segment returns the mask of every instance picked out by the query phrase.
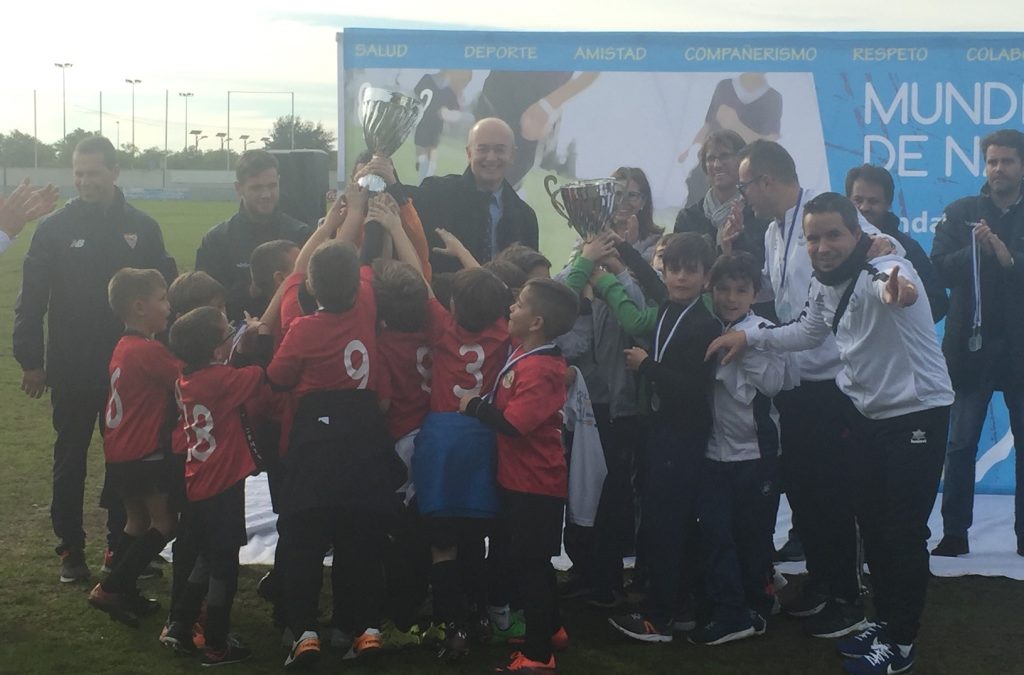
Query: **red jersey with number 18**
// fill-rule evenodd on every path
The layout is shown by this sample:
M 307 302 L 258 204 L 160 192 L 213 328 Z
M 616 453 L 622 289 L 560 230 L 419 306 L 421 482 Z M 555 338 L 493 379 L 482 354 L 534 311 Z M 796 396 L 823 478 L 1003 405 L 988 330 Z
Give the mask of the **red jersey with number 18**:
M 470 332 L 459 326 L 454 317 L 435 299 L 430 298 L 430 333 L 433 362 L 431 381 L 431 410 L 435 412 L 458 412 L 460 399 L 466 395 L 485 395 L 492 391 L 499 371 L 504 365 L 509 354 L 510 344 L 507 320 L 502 317 L 478 333 Z
M 267 370 L 268 379 L 278 388 L 290 388 L 297 398 L 312 391 L 332 391 L 356 389 L 378 390 L 379 365 L 377 361 L 376 322 L 376 308 L 372 286 L 372 268 L 365 266 L 360 269 L 360 283 L 355 303 L 348 311 L 338 313 L 321 310 L 312 315 L 297 317 L 291 323 Z
M 252 433 L 243 425 L 243 411 L 246 403 L 267 394 L 269 389 L 262 368 L 255 366 L 239 368 L 216 364 L 182 375 L 177 382 L 178 395 L 183 411 L 188 446 L 185 471 L 187 495 L 190 501 L 200 501 L 224 492 L 256 469 L 248 443 Z
M 104 416 L 104 431 L 103 438 L 105 459 L 109 463 L 127 462 L 143 458 L 161 449 L 168 449 L 169 437 L 164 437 L 174 422 L 174 384 L 181 372 L 181 364 L 161 342 L 133 332 L 123 336 L 115 347 L 109 366 L 110 378 L 110 393 Z

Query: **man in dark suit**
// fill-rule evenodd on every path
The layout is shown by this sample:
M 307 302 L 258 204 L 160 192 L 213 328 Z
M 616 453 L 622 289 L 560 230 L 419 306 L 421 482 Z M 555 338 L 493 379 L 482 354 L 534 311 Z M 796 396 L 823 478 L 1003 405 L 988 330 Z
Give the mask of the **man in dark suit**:
M 535 211 L 520 198 L 505 177 L 513 163 L 516 153 L 513 133 L 509 125 L 497 118 L 484 118 L 470 130 L 466 149 L 469 165 L 463 175 L 451 174 L 441 177 L 429 177 L 413 193 L 413 202 L 429 237 L 438 245 L 443 244 L 433 231 L 440 228 L 446 229 L 459 239 L 480 263 L 485 263 L 510 244 L 518 242 L 534 249 L 538 248 L 538 225 Z M 448 256 L 432 253 L 431 264 L 435 272 L 456 271 L 459 264 Z

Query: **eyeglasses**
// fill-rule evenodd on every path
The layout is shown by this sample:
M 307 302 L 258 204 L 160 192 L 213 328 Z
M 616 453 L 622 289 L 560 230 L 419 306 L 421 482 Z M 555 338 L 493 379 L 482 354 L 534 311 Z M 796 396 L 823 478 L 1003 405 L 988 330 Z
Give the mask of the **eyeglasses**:
M 742 181 L 737 183 L 735 187 L 740 194 L 745 197 L 745 191 L 747 187 L 759 180 L 765 175 L 762 174 L 757 176 L 756 176 L 748 181 Z

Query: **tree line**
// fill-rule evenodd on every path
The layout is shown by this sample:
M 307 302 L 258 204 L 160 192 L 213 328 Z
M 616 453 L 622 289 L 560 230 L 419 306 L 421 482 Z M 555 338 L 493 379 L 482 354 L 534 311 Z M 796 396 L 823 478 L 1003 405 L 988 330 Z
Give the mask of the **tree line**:
M 43 168 L 70 167 L 72 154 L 77 144 L 86 137 L 99 135 L 99 131 L 88 131 L 82 128 L 76 128 L 61 139 L 51 144 L 41 142 L 31 134 L 15 129 L 5 134 L 0 132 L 0 166 L 14 168 L 29 168 L 37 166 Z M 215 147 L 207 149 L 195 147 L 195 140 L 191 135 L 189 147 L 164 152 L 163 148 L 155 146 L 144 149 L 136 147 L 129 143 L 122 143 L 118 149 L 120 167 L 154 170 L 163 168 L 166 157 L 166 168 L 173 170 L 201 169 L 222 170 L 227 166 L 227 149 L 221 150 L 219 139 L 211 134 L 204 142 Z M 299 149 L 319 149 L 330 153 L 333 166 L 337 157 L 334 147 L 336 136 L 319 122 L 308 121 L 296 116 L 294 122 L 294 148 Z M 268 141 L 249 139 L 248 148 L 287 149 L 292 148 L 292 117 L 288 115 L 278 118 L 267 134 Z M 235 137 L 230 152 L 232 164 L 240 153 L 243 142 Z M 177 147 L 181 138 L 172 146 Z

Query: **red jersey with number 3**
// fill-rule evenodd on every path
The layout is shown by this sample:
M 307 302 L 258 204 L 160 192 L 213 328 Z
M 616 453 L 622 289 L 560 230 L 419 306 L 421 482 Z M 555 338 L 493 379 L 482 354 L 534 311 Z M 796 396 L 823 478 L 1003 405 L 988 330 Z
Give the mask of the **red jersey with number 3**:
M 110 392 L 105 412 L 103 441 L 105 458 L 108 463 L 126 462 L 140 459 L 162 449 L 168 449 L 169 438 L 165 437 L 174 421 L 174 385 L 181 371 L 181 364 L 162 343 L 139 334 L 130 333 L 123 336 L 115 347 L 109 366 L 110 378 Z
M 430 332 L 433 362 L 431 381 L 431 410 L 437 412 L 458 412 L 460 399 L 466 395 L 474 396 L 487 394 L 492 390 L 498 373 L 505 363 L 509 353 L 510 345 L 507 320 L 502 317 L 478 333 L 470 332 L 459 326 L 452 315 L 435 299 L 430 299 Z
M 184 414 L 185 432 L 188 446 L 185 470 L 187 496 L 190 501 L 199 501 L 218 495 L 236 484 L 255 469 L 250 447 L 251 432 L 243 423 L 244 406 L 249 402 L 266 395 L 269 389 L 262 368 L 255 366 L 236 368 L 227 365 L 215 364 L 181 376 L 178 381 L 178 394 Z
M 377 340 L 379 353 L 383 371 L 380 381 L 379 397 L 390 401 L 387 414 L 389 433 L 394 441 L 419 428 L 430 407 L 432 367 L 432 358 L 428 334 L 423 331 L 407 333 L 389 329 L 380 331 Z
M 365 266 L 360 269 L 360 282 L 355 303 L 349 310 L 340 313 L 319 311 L 314 314 L 293 318 L 267 370 L 268 379 L 277 387 L 291 389 L 296 398 L 313 391 L 330 391 L 360 389 L 378 390 L 377 383 L 378 372 L 376 332 L 376 309 L 372 284 L 372 268 Z

